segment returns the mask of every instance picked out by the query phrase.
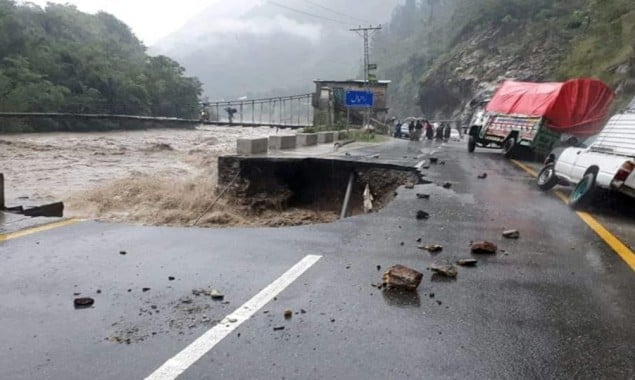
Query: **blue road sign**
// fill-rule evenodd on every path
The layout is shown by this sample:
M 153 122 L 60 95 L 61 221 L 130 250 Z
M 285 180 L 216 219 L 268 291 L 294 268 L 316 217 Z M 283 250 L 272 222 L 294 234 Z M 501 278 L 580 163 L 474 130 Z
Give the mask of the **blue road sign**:
M 372 107 L 374 103 L 374 96 L 373 92 L 367 91 L 354 91 L 346 91 L 345 105 L 348 107 Z

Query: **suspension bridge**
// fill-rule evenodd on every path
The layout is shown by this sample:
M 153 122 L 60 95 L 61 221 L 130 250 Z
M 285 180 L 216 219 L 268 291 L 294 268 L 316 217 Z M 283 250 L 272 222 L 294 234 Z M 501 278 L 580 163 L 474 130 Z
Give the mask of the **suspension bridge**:
M 101 113 L 38 112 L 0 112 L 0 119 L 17 120 L 34 120 L 41 119 L 64 120 L 80 120 L 84 121 L 97 120 L 107 120 L 117 122 L 137 122 L 152 125 L 172 125 L 193 126 L 203 124 L 208 125 L 225 126 L 229 125 L 245 127 L 258 127 L 263 126 L 296 129 L 308 127 L 313 125 L 313 116 L 312 93 L 259 99 L 245 99 L 226 101 L 202 102 L 201 107 L 200 117 L 191 119 L 170 117 Z

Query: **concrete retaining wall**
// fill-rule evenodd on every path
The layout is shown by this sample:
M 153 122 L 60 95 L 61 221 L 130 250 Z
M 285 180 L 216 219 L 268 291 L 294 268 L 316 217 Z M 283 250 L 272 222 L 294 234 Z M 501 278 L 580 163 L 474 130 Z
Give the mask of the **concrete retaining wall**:
M 268 145 L 270 150 L 275 150 L 296 149 L 296 143 L 297 137 L 292 135 L 290 136 L 269 136 L 269 143 Z
M 257 138 L 253 139 L 237 139 L 237 154 L 242 155 L 262 154 L 266 154 L 268 150 L 268 144 L 269 140 L 266 138 Z
M 297 146 L 300 147 L 317 145 L 318 139 L 318 135 L 314 133 L 299 133 L 296 135 L 297 139 Z
M 333 132 L 318 132 L 317 134 L 317 138 L 318 144 L 331 143 L 334 141 L 334 137 L 335 133 Z

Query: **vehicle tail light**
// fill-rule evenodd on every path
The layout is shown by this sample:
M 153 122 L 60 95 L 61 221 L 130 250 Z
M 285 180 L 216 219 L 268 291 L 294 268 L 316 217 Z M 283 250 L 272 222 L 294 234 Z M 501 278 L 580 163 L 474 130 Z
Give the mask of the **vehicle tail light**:
M 626 161 L 620 168 L 615 176 L 613 180 L 613 185 L 617 187 L 621 186 L 626 180 L 631 173 L 632 173 L 635 168 L 635 164 L 630 161 Z

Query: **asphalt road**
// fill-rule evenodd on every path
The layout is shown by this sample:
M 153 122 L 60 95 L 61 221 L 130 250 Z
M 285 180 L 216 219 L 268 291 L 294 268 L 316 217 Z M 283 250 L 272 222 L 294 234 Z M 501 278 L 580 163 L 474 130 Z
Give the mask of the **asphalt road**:
M 396 199 L 377 214 L 355 217 L 331 224 L 277 229 L 199 229 L 143 227 L 85 222 L 0 242 L 0 379 L 141 379 L 150 375 L 207 331 L 237 324 L 198 360 L 182 367 L 181 379 L 243 379 L 528 378 L 635 379 L 635 284 L 633 271 L 557 197 L 537 191 L 531 177 L 492 151 L 468 155 L 462 142 L 445 145 L 396 141 L 381 146 L 350 151 L 346 159 L 375 160 L 413 165 L 432 155 L 446 162 L 423 171 L 432 183 L 399 190 Z M 249 300 L 309 254 L 322 257 L 286 288 L 270 294 L 273 299 L 244 321 L 225 318 L 250 305 Z M 455 281 L 435 277 L 426 268 L 433 263 L 471 257 L 469 241 L 486 239 L 498 243 L 501 251 L 494 256 L 481 257 L 476 268 L 461 268 Z M 393 264 L 406 265 L 424 272 L 424 280 L 416 293 L 385 293 L 371 286 Z M 212 287 L 225 294 L 224 302 L 192 294 L 192 290 Z M 74 293 L 95 298 L 95 306 L 81 310 L 73 309 Z M 442 244 L 443 252 L 433 255 L 416 248 L 420 237 L 423 244 Z M 503 240 L 500 232 L 511 227 L 520 230 L 520 240 Z M 416 221 L 417 209 L 430 213 L 429 220 Z M 430 193 L 430 200 L 418 200 L 415 193 Z M 282 315 L 288 308 L 295 313 L 289 320 Z M 451 190 L 437 185 L 451 181 Z M 487 179 L 476 177 L 486 171 Z

